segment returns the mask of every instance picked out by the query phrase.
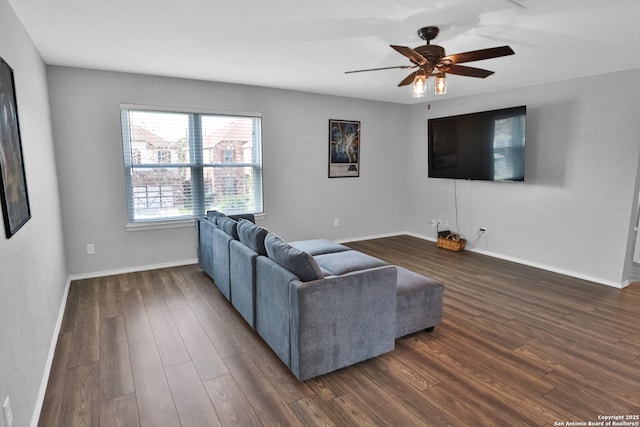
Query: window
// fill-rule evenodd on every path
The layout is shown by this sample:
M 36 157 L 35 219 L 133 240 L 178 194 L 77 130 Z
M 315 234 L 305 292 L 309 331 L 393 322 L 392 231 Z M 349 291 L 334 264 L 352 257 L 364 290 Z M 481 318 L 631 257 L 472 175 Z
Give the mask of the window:
M 261 118 L 258 114 L 236 115 L 194 111 L 170 111 L 157 108 L 148 108 L 121 106 L 121 113 L 125 176 L 129 219 L 130 223 L 192 218 L 204 216 L 207 210 L 214 209 L 230 214 L 249 213 L 259 213 L 263 211 Z
M 157 155 L 158 159 L 157 163 L 171 163 L 171 151 L 167 150 L 158 150 Z
M 226 164 L 233 163 L 233 148 L 228 147 L 224 149 L 224 158 L 223 163 L 228 163 Z

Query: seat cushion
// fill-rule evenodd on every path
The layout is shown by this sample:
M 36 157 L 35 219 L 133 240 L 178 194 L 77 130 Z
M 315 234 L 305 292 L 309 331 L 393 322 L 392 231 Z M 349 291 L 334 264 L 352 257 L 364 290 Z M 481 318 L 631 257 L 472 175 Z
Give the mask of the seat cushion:
M 384 261 L 369 255 L 353 250 L 348 250 L 346 251 L 317 255 L 314 258 L 322 270 L 331 273 L 331 275 L 339 275 L 355 271 L 388 265 Z
M 295 248 L 308 253 L 313 256 L 330 253 L 339 252 L 350 250 L 350 248 L 346 246 L 342 245 L 326 239 L 311 239 L 313 240 L 308 240 L 289 242 L 290 245 Z

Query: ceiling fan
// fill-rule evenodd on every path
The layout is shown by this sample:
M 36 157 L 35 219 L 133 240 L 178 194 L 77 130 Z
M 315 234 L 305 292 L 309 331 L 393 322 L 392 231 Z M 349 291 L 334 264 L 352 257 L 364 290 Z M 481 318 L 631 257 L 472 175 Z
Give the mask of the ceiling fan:
M 426 45 L 420 46 L 413 49 L 405 46 L 389 45 L 395 50 L 405 56 L 411 61 L 412 65 L 406 65 L 347 71 L 345 74 L 390 69 L 417 69 L 399 83 L 399 87 L 414 83 L 414 96 L 419 97 L 423 96 L 426 90 L 426 79 L 431 76 L 436 76 L 435 90 L 436 94 L 446 94 L 446 73 L 479 78 L 486 78 L 495 72 L 487 70 L 458 64 L 500 57 L 515 54 L 509 46 L 503 46 L 459 53 L 447 56 L 444 48 L 430 43 L 439 34 L 439 28 L 435 26 L 427 26 L 416 31 L 421 38 L 426 41 Z

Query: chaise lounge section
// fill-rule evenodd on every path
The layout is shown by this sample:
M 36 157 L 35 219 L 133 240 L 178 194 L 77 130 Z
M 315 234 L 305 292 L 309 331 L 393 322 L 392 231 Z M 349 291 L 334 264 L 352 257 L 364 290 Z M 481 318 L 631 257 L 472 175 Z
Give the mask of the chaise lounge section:
M 278 236 L 246 218 L 233 219 L 218 212 L 212 211 L 197 222 L 199 264 L 218 288 L 245 320 L 264 340 L 299 380 L 304 380 L 333 371 L 393 350 L 396 338 L 425 329 L 430 330 L 442 321 L 442 307 L 443 285 L 427 277 L 325 239 L 317 239 L 287 243 Z

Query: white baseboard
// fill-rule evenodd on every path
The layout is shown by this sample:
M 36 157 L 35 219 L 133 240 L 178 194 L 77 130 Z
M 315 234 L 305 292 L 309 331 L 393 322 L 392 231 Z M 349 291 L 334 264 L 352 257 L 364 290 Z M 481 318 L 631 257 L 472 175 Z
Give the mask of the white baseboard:
M 390 233 L 374 235 L 357 237 L 348 238 L 336 240 L 337 243 L 344 243 L 376 239 L 397 236 L 407 234 L 409 234 L 405 232 L 402 232 L 398 233 Z
M 71 279 L 67 279 L 57 319 L 51 339 L 49 350 L 39 390 L 33 415 L 30 423 L 31 427 L 37 427 L 41 413 L 50 374 L 54 357 L 59 334 L 61 327 L 66 306 L 66 303 L 70 287 Z
M 564 275 L 600 284 L 616 288 L 622 288 L 630 284 L 617 283 L 609 280 L 580 273 L 526 260 L 476 248 L 469 248 L 465 250 L 516 263 L 521 264 Z M 407 232 L 406 234 L 425 240 L 428 240 L 433 242 L 437 241 L 435 238 L 414 233 Z
M 118 269 L 108 270 L 86 273 L 71 275 L 70 277 L 70 281 L 101 277 L 122 274 L 166 268 L 195 264 L 198 262 L 197 259 L 189 259 L 185 260 L 182 260 L 164 263 L 129 267 Z

